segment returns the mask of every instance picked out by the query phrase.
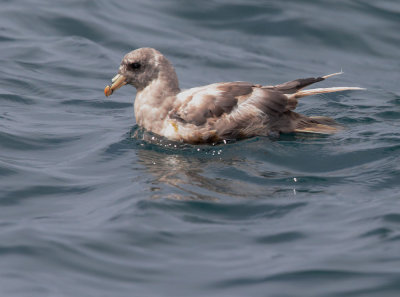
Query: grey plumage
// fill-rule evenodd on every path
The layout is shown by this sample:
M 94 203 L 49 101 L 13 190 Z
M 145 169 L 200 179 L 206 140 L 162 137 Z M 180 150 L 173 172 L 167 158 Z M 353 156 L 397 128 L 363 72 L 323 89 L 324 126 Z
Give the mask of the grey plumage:
M 337 91 L 361 89 L 352 87 L 314 89 L 308 90 L 301 89 L 339 73 L 320 77 L 300 79 L 273 86 L 263 86 L 245 82 L 223 82 L 181 91 L 175 71 L 171 63 L 159 52 L 150 48 L 143 48 L 128 53 L 122 61 L 117 75 L 114 79 L 112 85 L 106 87 L 105 92 L 107 96 L 124 84 L 131 84 L 137 88 L 137 92 L 135 104 L 135 116 L 138 124 L 153 132 L 170 139 L 192 143 L 216 142 L 226 139 L 237 139 L 255 136 L 294 132 L 321 133 L 332 133 L 337 130 L 337 126 L 333 120 L 326 117 L 308 117 L 294 112 L 299 98 L 310 95 Z

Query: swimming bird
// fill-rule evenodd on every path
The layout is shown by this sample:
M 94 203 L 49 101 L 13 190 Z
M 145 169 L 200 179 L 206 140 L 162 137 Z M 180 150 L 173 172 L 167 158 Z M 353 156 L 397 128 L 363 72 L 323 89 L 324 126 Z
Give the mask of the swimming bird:
M 363 89 L 356 87 L 338 87 L 303 90 L 307 86 L 335 75 L 341 74 L 341 72 L 328 75 L 294 80 L 279 85 L 265 86 L 242 81 L 213 83 L 209 85 L 183 90 L 179 88 L 178 78 L 173 66 L 163 54 L 153 48 L 139 48 L 125 55 L 119 67 L 118 73 L 112 80 L 112 84 L 107 86 L 104 91 L 105 95 L 109 96 L 116 90 L 126 84 L 133 85 L 137 90 L 134 106 L 134 112 L 137 124 L 154 133 L 174 141 L 179 141 L 193 144 L 208 143 L 216 143 L 228 140 L 247 138 L 255 136 L 264 136 L 295 132 L 331 134 L 339 129 L 334 120 L 327 117 L 310 117 L 294 112 L 299 98 L 310 95 L 342 91 Z

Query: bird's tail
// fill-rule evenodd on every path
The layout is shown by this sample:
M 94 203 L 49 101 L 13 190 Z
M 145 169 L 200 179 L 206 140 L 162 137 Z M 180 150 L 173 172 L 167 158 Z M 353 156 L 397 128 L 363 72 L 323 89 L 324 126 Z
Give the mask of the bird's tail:
M 358 90 L 365 90 L 364 88 L 356 87 L 338 87 L 322 88 L 318 88 L 306 90 L 302 90 L 302 88 L 310 84 L 311 83 L 327 79 L 334 76 L 343 74 L 343 71 L 339 71 L 341 72 L 334 73 L 320 77 L 315 79 L 315 81 L 311 82 L 308 84 L 304 84 L 299 86 L 294 93 L 290 94 L 287 94 L 289 100 L 291 100 L 301 98 L 307 96 L 326 93 L 337 92 L 341 91 Z
M 336 123 L 332 118 L 326 117 L 321 116 L 309 117 L 302 115 L 296 113 L 294 124 L 294 132 L 308 133 L 331 134 L 336 132 L 342 129 L 342 127 Z M 297 104 L 297 99 L 307 96 L 328 93 L 343 91 L 358 90 L 365 90 L 364 88 L 356 87 L 332 87 L 328 88 L 318 88 L 305 90 L 297 89 L 294 93 L 290 94 L 286 94 L 288 101 L 289 106 L 293 105 L 295 107 Z M 340 72 L 331 74 L 320 77 L 324 79 L 337 75 L 344 73 L 342 71 Z
M 320 116 L 311 117 L 307 117 L 303 115 L 300 115 L 302 119 L 296 122 L 294 132 L 301 133 L 308 133 L 329 134 L 333 134 L 344 128 L 341 126 L 332 119 L 328 117 Z
M 356 87 L 332 87 L 328 88 L 318 88 L 306 90 L 301 90 L 293 94 L 287 95 L 289 99 L 296 99 L 312 95 L 328 93 L 335 92 L 343 91 L 356 90 L 365 90 L 364 88 Z

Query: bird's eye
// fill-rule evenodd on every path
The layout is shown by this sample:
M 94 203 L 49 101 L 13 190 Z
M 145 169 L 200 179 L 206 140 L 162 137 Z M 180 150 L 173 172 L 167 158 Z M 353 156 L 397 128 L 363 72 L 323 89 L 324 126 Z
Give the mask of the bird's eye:
M 135 69 L 135 70 L 140 68 L 141 66 L 141 64 L 137 62 L 136 62 L 129 64 L 129 66 L 131 69 Z

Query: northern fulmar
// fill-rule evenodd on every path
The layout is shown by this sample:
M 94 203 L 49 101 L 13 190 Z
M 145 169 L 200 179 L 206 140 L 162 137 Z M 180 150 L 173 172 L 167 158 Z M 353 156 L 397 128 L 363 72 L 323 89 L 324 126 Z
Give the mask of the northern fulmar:
M 310 117 L 294 112 L 299 98 L 310 95 L 350 90 L 359 90 L 363 88 L 355 87 L 338 87 L 301 90 L 307 86 L 343 72 L 317 77 L 299 79 L 272 86 L 265 86 L 242 81 L 232 82 L 222 82 L 184 90 L 180 90 L 177 76 L 173 66 L 159 51 L 151 48 L 141 48 L 124 55 L 117 74 L 112 80 L 112 84 L 106 87 L 104 91 L 105 95 L 109 96 L 117 89 L 126 84 L 132 84 L 137 90 L 134 106 L 134 112 L 137 124 L 147 130 L 171 140 L 185 142 L 193 144 L 210 143 L 260 136 L 277 135 L 284 133 L 297 132 L 330 134 L 338 130 L 338 126 L 335 121 L 327 117 Z

